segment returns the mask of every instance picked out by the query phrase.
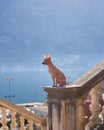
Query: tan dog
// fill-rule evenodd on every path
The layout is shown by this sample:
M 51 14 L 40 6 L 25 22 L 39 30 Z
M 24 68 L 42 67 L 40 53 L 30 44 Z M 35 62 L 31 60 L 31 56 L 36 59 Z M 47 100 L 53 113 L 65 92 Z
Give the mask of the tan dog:
M 58 85 L 61 86 L 66 85 L 66 78 L 64 74 L 63 75 L 63 71 L 62 73 L 56 66 L 54 66 L 51 60 L 51 56 L 49 55 L 46 57 L 44 54 L 44 60 L 42 64 L 49 66 L 48 67 L 49 72 L 53 80 L 53 87 L 57 87 Z

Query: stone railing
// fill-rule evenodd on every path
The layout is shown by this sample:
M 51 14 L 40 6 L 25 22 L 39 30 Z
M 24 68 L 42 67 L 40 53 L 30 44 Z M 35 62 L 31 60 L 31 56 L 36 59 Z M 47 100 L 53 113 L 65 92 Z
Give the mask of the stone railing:
M 86 124 L 85 129 L 86 130 L 95 130 L 93 129 L 99 130 L 103 130 L 104 128 L 104 105 L 100 104 L 100 100 L 102 100 L 104 103 L 102 95 L 104 95 L 103 92 L 100 92 L 101 87 L 103 87 L 104 89 L 104 81 L 102 82 L 101 82 L 95 86 L 95 87 L 91 89 L 90 93 L 91 99 L 91 104 L 89 106 L 89 110 L 90 108 L 91 115 L 89 119 L 89 122 Z
M 35 114 L 33 114 L 22 107 L 18 106 L 3 99 L 0 99 L 0 130 L 47 130 L 46 120 L 44 118 L 40 117 Z

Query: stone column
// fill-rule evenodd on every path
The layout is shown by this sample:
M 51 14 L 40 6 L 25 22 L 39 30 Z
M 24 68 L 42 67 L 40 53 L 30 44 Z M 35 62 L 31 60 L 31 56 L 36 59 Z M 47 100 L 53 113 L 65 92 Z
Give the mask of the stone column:
M 61 126 L 62 124 L 61 128 L 63 128 L 59 130 L 65 130 L 66 128 L 65 120 L 66 116 L 65 111 L 66 106 L 65 108 L 66 102 L 65 101 L 61 101 L 62 110 L 61 113 L 61 118 L 62 116 L 61 121 Z
M 91 103 L 89 107 L 90 107 L 90 110 L 92 115 L 89 120 L 89 125 L 91 128 L 95 127 L 100 124 L 100 120 L 101 121 L 99 117 L 99 113 L 101 109 L 101 105 L 99 103 L 99 89 L 101 85 L 100 83 L 93 88 L 92 89 L 90 93 L 91 95 Z
M 64 124 L 65 122 L 65 130 L 76 130 L 76 103 L 75 99 L 68 99 L 67 101 L 66 99 L 65 108 L 65 119 Z M 63 118 L 63 117 L 62 116 L 62 118 Z
M 77 119 L 77 129 L 80 130 L 84 130 L 85 126 L 85 117 L 84 106 L 84 102 L 86 95 L 82 97 L 80 97 L 77 101 L 77 107 L 76 105 L 77 113 L 76 117 Z
M 77 129 L 77 125 L 76 118 L 77 114 L 76 107 L 78 97 L 80 94 L 79 95 L 80 89 L 80 87 L 72 86 L 74 87 L 62 88 L 57 88 L 45 87 L 45 90 L 48 94 L 48 118 L 49 130 L 78 130 L 80 129 Z
M 60 130 L 60 122 L 61 110 L 60 112 L 61 108 L 60 109 L 61 105 L 61 104 L 59 99 L 52 99 L 54 100 L 51 99 L 50 103 L 49 101 L 49 111 L 48 109 L 49 113 L 49 123 L 50 121 L 49 126 L 49 130 Z

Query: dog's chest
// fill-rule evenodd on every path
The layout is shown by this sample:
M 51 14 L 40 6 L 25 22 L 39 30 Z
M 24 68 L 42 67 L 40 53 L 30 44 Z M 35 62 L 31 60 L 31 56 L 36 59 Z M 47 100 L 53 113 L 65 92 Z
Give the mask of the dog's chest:
M 49 68 L 48 66 L 49 73 L 53 76 L 55 76 L 58 70 L 55 66 L 50 66 Z

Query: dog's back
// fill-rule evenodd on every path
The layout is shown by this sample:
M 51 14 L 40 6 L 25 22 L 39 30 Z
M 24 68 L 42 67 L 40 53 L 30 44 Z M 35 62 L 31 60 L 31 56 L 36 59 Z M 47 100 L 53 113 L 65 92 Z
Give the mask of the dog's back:
M 45 57 L 43 63 L 44 65 L 48 65 L 48 69 L 50 73 L 52 78 L 53 78 L 54 82 L 54 86 L 55 84 L 57 87 L 58 83 L 60 86 L 66 85 L 66 78 L 63 72 L 62 72 L 55 66 L 53 64 L 51 60 L 51 58 L 48 54 L 48 57 Z

